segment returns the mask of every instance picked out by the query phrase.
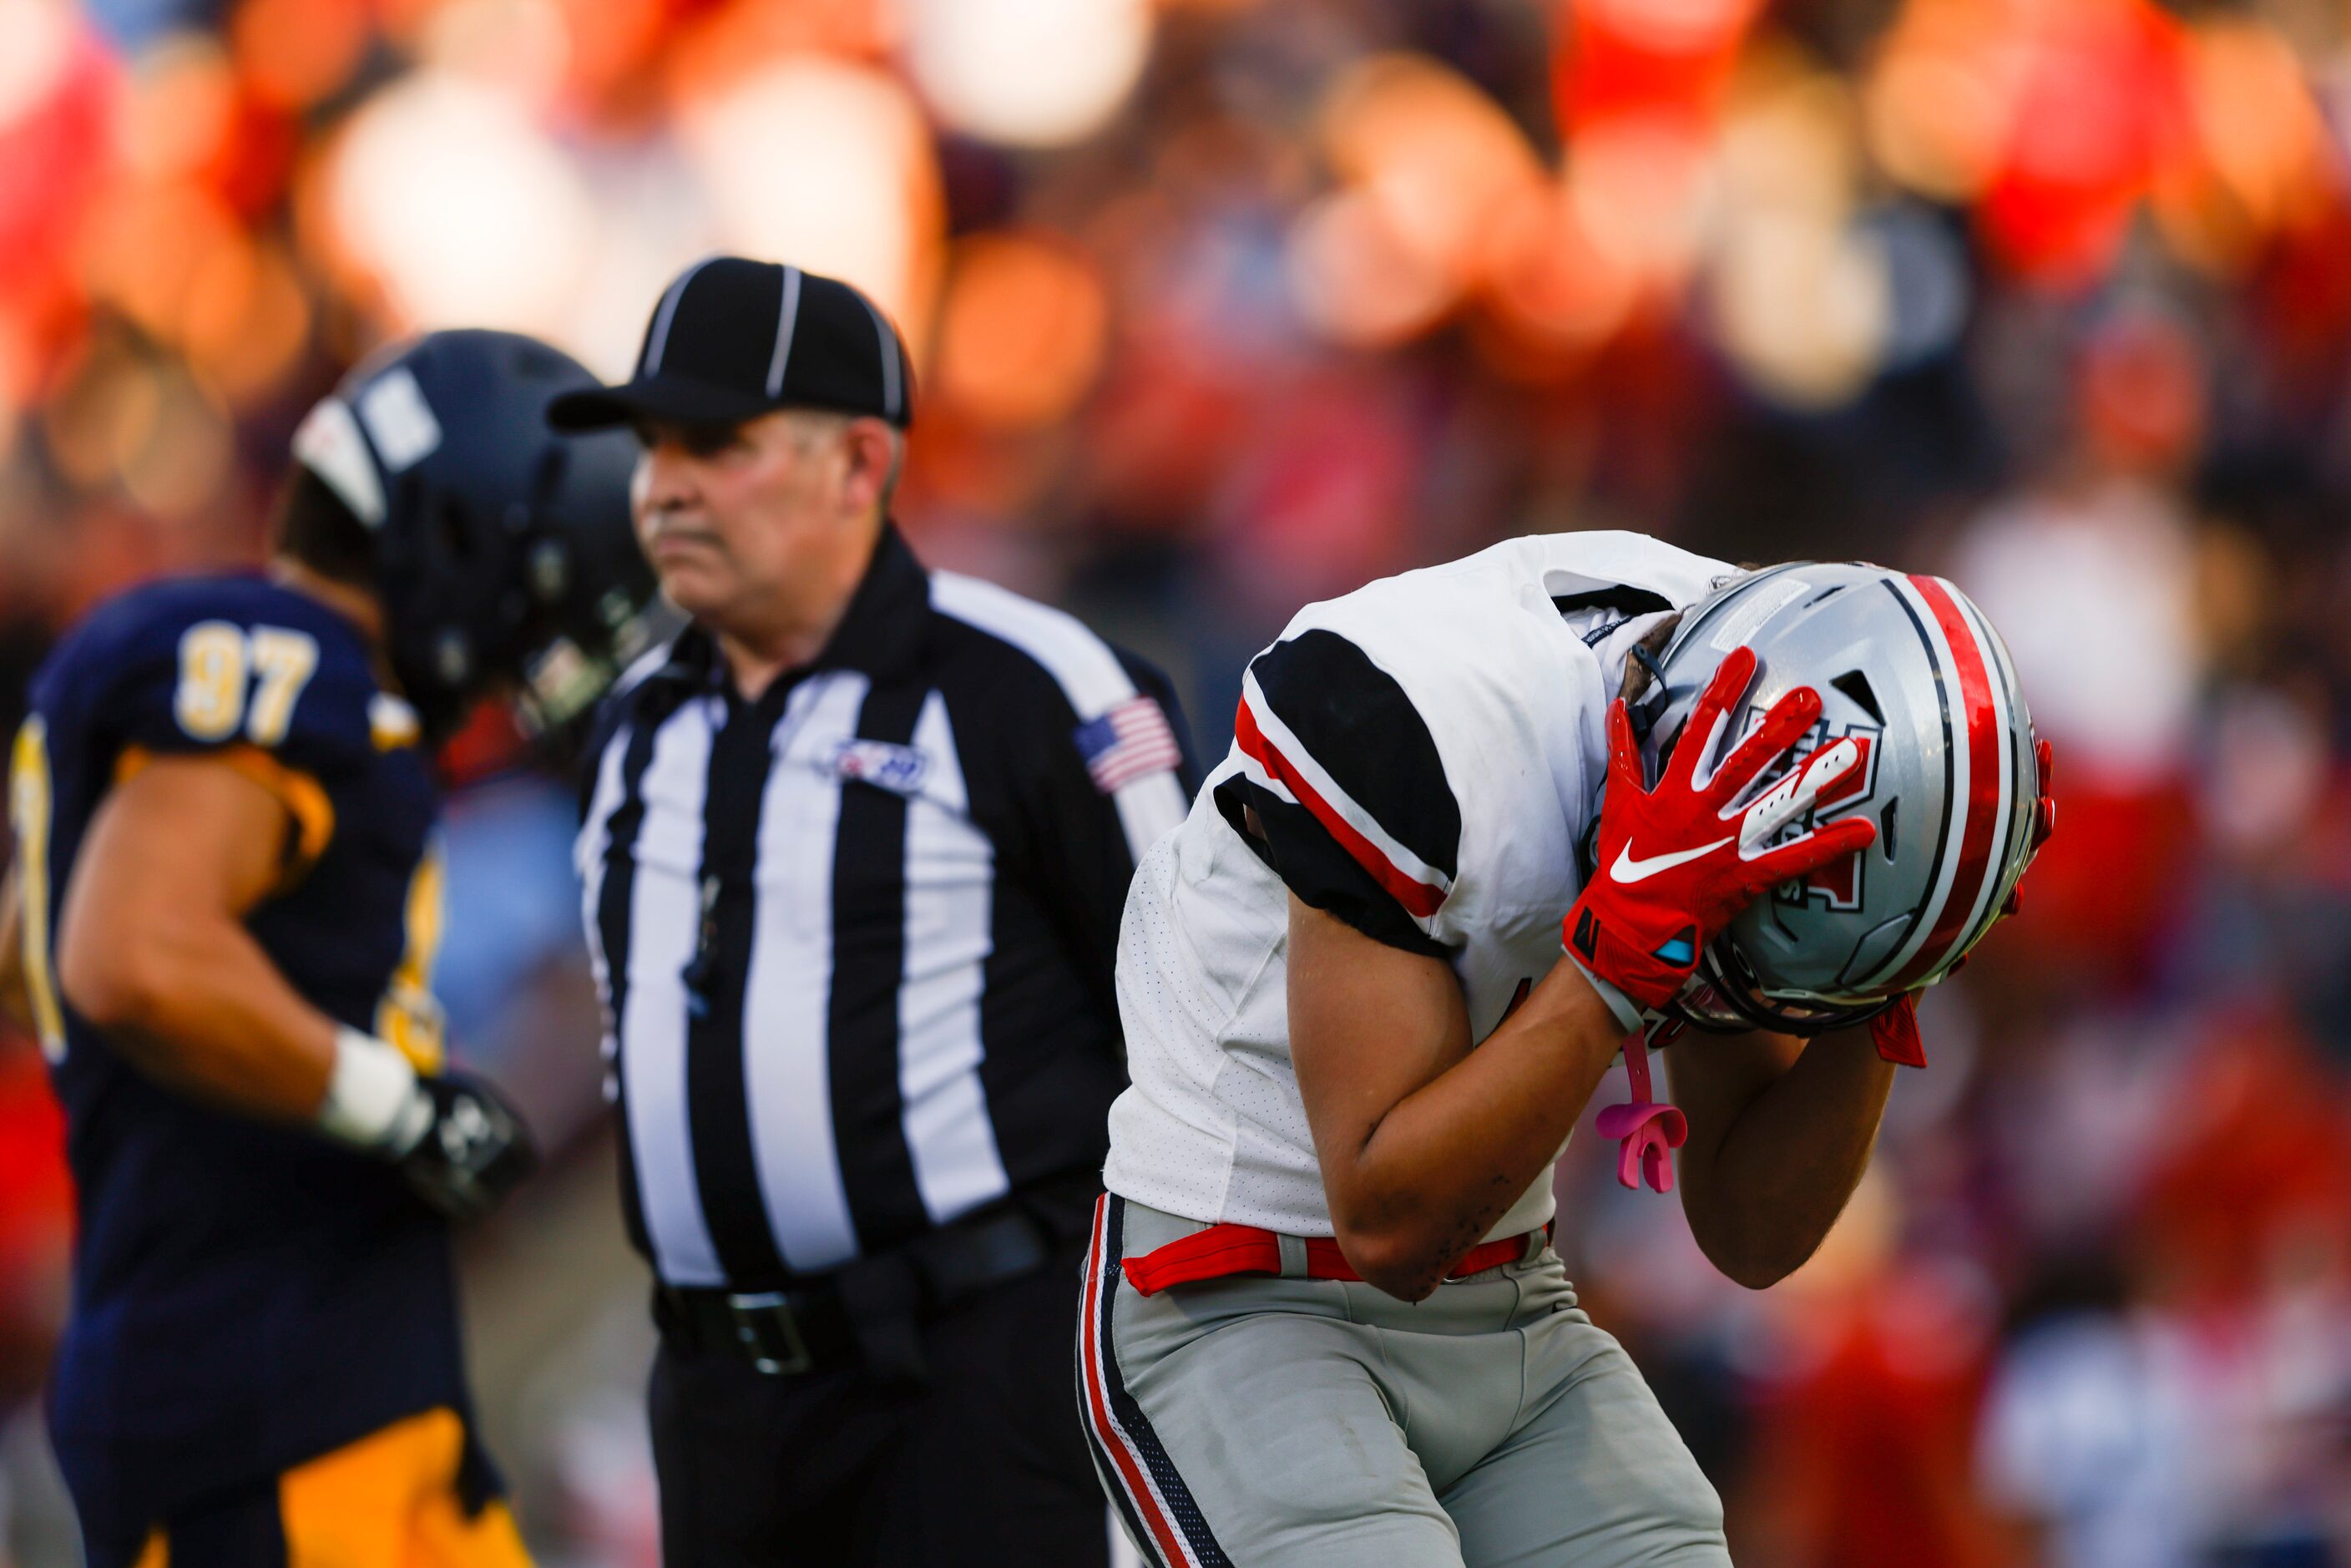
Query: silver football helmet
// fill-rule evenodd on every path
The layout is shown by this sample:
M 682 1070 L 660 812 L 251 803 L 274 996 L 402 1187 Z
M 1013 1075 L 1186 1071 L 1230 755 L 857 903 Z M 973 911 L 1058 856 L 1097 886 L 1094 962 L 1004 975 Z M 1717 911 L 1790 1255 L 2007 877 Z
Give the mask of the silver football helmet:
M 1939 981 L 2012 904 L 2016 885 L 2049 828 L 2046 747 L 2039 744 L 2008 653 L 1980 611 L 1948 580 L 1865 565 L 1795 562 L 1733 578 L 1682 614 L 1660 653 L 1641 653 L 1626 689 L 1652 779 L 1680 737 L 1691 706 L 1723 655 L 1742 643 L 1755 650 L 1760 671 L 1719 745 L 1724 755 L 1792 688 L 1810 685 L 1822 699 L 1822 717 L 1808 738 L 1751 786 L 1751 795 L 1766 791 L 1817 752 L 1851 743 L 1862 763 L 1782 834 L 1859 814 L 1876 823 L 1877 841 L 1866 850 L 1759 898 L 1709 946 L 1675 1011 L 1698 1028 L 1815 1032 L 1863 1021 L 1903 993 Z

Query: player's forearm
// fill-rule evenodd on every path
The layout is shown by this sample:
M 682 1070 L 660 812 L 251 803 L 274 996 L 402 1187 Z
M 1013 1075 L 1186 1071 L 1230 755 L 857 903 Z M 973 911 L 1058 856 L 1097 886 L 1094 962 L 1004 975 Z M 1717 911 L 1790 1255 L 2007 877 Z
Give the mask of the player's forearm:
M 136 1066 L 162 1082 L 233 1110 L 275 1120 L 308 1124 L 317 1117 L 335 1063 L 335 1022 L 296 993 L 240 923 L 189 915 L 144 921 L 104 942 L 69 946 L 58 977 L 68 1000 Z
M 1807 1045 L 1792 1066 L 1732 1119 L 1701 1182 L 1690 1184 L 1684 1204 L 1695 1236 L 1710 1260 L 1729 1278 L 1750 1288 L 1762 1288 L 1783 1278 L 1813 1255 L 1849 1199 L 1866 1167 L 1895 1071 L 1872 1048 L 1865 1030 L 1854 1030 L 1815 1040 Z M 1704 1040 L 1685 1040 L 1676 1050 L 1704 1050 Z
M 1574 966 L 1562 963 L 1483 1043 L 1386 1113 L 1348 1164 L 1343 1193 L 1326 1177 L 1342 1248 L 1364 1279 L 1405 1300 L 1423 1299 L 1441 1281 L 1448 1266 L 1482 1239 L 1556 1155 L 1621 1043 L 1622 1030 Z

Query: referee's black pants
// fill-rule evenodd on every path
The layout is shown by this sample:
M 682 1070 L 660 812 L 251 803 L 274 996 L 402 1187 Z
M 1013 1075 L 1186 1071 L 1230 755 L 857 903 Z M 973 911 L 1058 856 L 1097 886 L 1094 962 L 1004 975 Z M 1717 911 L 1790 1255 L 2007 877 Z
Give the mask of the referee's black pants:
M 1109 1519 L 1076 1414 L 1067 1365 L 1075 1331 L 1080 1246 L 1061 1249 L 1047 1268 L 982 1291 L 922 1326 L 927 1380 L 919 1386 L 886 1385 L 853 1364 L 789 1376 L 768 1375 L 726 1350 L 688 1348 L 664 1336 L 651 1376 L 649 1406 L 666 1568 L 849 1568 L 852 1564 L 1107 1567 Z

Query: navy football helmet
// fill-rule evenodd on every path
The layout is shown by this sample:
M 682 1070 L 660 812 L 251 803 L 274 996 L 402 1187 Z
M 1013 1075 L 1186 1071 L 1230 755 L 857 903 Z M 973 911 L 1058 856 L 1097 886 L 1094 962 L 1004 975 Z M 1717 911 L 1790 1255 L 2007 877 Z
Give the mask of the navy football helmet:
M 636 444 L 625 431 L 595 437 L 559 436 L 546 425 L 545 406 L 558 394 L 601 384 L 581 364 L 538 340 L 515 333 L 467 329 L 434 332 L 386 349 L 360 364 L 306 418 L 294 437 L 294 456 L 329 487 L 365 528 L 371 545 L 372 584 L 385 609 L 391 666 L 430 736 L 444 737 L 459 726 L 472 702 L 496 684 L 511 684 L 526 727 L 542 734 L 569 727 L 653 640 L 653 579 L 632 538 L 628 491 Z

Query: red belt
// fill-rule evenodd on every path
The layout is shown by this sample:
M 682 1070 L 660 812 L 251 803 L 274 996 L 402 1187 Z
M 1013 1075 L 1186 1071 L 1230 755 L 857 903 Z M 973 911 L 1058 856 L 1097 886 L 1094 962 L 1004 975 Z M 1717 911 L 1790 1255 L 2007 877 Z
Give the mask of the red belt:
M 1225 1222 L 1186 1236 L 1145 1254 L 1122 1260 L 1123 1276 L 1141 1295 L 1151 1296 L 1171 1286 L 1239 1274 L 1283 1275 L 1280 1236 L 1267 1229 Z M 1552 1228 L 1548 1223 L 1542 1229 L 1483 1243 L 1462 1255 L 1447 1269 L 1447 1279 L 1456 1279 L 1516 1261 L 1529 1253 L 1531 1245 L 1547 1241 Z M 1305 1279 L 1362 1282 L 1362 1277 L 1347 1261 L 1334 1239 L 1305 1238 Z

